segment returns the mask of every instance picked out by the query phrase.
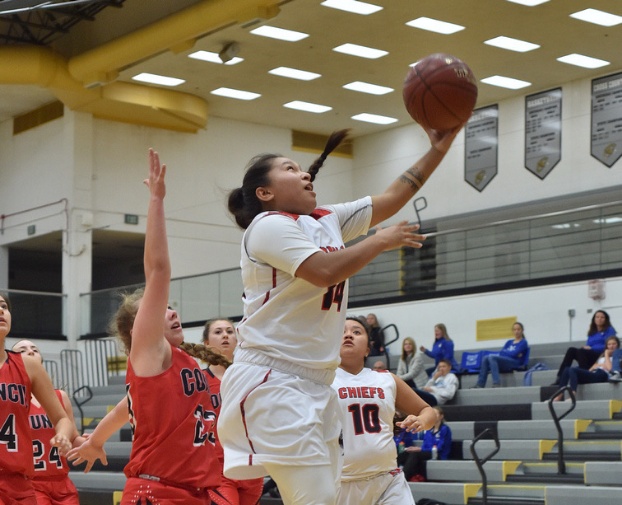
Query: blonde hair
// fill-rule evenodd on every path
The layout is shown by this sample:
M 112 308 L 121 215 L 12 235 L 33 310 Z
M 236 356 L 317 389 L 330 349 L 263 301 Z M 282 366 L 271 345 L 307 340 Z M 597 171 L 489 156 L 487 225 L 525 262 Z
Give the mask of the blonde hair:
M 227 368 L 231 363 L 226 357 L 209 347 L 202 344 L 198 344 L 186 342 L 182 342 L 179 347 L 181 349 L 191 356 L 209 364 L 210 365 L 220 365 Z
M 452 340 L 448 334 L 446 326 L 442 323 L 439 323 L 434 326 L 440 329 L 444 339 L 451 341 Z
M 416 352 L 416 344 L 413 338 L 411 337 L 407 337 L 403 340 L 402 347 L 401 360 L 406 361 L 408 355 L 407 354 L 404 348 L 404 344 L 408 342 L 412 343 L 413 349 L 413 354 L 417 353 Z

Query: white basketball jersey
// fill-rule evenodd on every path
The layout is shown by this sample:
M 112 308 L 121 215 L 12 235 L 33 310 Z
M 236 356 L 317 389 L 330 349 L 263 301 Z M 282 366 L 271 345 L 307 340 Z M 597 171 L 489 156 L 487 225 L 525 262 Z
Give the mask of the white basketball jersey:
M 397 450 L 393 437 L 393 423 L 395 411 L 396 385 L 391 373 L 364 368 L 359 374 L 353 375 L 338 367 L 332 387 L 337 393 L 339 404 L 339 412 L 342 424 L 344 459 L 342 474 L 342 481 L 361 479 L 396 469 Z
M 327 254 L 344 248 L 344 243 L 368 232 L 372 212 L 371 197 L 366 197 L 354 202 L 317 208 L 311 215 L 298 215 L 279 212 L 265 212 L 256 217 L 243 236 L 241 264 L 244 289 L 244 318 L 237 328 L 240 348 L 254 349 L 274 358 L 284 359 L 313 369 L 335 369 L 339 363 L 339 351 L 347 307 L 348 286 L 346 281 L 330 287 L 318 287 L 305 280 L 295 276 L 296 269 L 310 256 L 322 251 Z

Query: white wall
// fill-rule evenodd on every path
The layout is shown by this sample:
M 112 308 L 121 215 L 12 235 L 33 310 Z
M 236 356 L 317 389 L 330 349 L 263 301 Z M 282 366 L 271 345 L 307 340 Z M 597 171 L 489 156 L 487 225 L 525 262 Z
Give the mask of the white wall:
M 92 210 L 95 228 L 143 233 L 148 193 L 141 183 L 147 173 L 147 148 L 153 145 L 169 167 L 167 209 L 173 277 L 181 277 L 239 266 L 239 232 L 225 209 L 226 191 L 240 185 L 246 164 L 253 155 L 273 150 L 309 166 L 315 155 L 292 151 L 290 131 L 213 117 L 206 130 L 193 135 L 92 119 L 84 128 L 84 139 L 92 144 L 92 185 L 79 190 L 90 192 L 91 209 L 74 208 L 73 165 L 80 148 L 67 142 L 80 143 L 81 129 L 74 129 L 73 112 L 66 110 L 64 117 L 13 137 L 10 122 L 0 123 L 0 214 L 8 214 L 69 197 L 71 211 Z M 441 166 L 417 196 L 426 196 L 428 207 L 422 214 L 424 221 L 467 215 L 478 212 L 603 190 L 610 196 L 622 189 L 622 162 L 608 168 L 590 156 L 590 80 L 582 80 L 563 86 L 562 160 L 543 182 L 524 168 L 524 97 L 499 103 L 499 173 L 481 193 L 464 182 L 464 133 L 460 134 Z M 571 338 L 581 340 L 587 328 L 588 312 L 596 307 L 587 297 L 585 283 L 517 291 L 375 308 L 383 322 L 397 322 L 403 334 L 430 343 L 434 323 L 446 322 L 458 349 L 474 347 L 475 320 L 515 314 L 525 325 L 530 341 L 557 341 Z M 332 156 L 315 181 L 320 203 L 343 201 L 382 191 L 427 150 L 428 140 L 418 125 L 412 124 L 354 140 L 355 160 Z M 37 223 L 37 230 L 64 229 L 64 217 L 56 212 L 55 216 Z M 27 238 L 25 225 L 0 236 L 0 246 Z M 622 299 L 618 282 L 610 281 L 611 292 L 604 304 L 620 305 Z M 415 218 L 411 203 L 390 221 Z M 142 216 L 139 226 L 124 225 L 125 212 Z M 577 314 L 570 327 L 567 311 L 576 308 Z M 622 314 L 613 320 L 622 326 Z M 490 221 L 497 215 L 490 212 Z
M 402 339 L 409 336 L 414 338 L 418 346 L 423 345 L 430 349 L 434 341 L 434 324 L 445 323 L 456 350 L 475 349 L 496 349 L 502 347 L 508 337 L 480 342 L 476 341 L 476 320 L 516 316 L 517 320 L 524 324 L 527 340 L 532 344 L 538 343 L 573 342 L 575 346 L 583 344 L 587 338 L 587 331 L 594 312 L 601 309 L 609 313 L 613 325 L 621 335 L 622 328 L 622 278 L 614 278 L 605 281 L 606 298 L 599 301 L 588 298 L 588 281 L 560 285 L 501 291 L 490 293 L 352 309 L 352 315 L 365 315 L 371 312 L 376 314 L 382 326 L 394 323 L 400 331 L 400 340 L 390 347 L 390 354 L 399 354 Z M 570 319 L 569 312 L 573 308 L 576 317 Z M 392 333 L 386 337 L 392 338 Z

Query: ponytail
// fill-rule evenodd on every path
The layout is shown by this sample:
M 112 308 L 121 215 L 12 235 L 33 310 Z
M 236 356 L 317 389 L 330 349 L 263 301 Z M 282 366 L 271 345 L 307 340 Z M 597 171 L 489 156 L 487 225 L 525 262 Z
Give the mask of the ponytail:
M 184 342 L 178 347 L 189 355 L 211 365 L 220 365 L 226 368 L 232 363 L 228 359 L 218 352 L 215 351 L 211 348 L 201 344 L 196 344 Z
M 311 182 L 313 182 L 319 170 L 323 165 L 328 155 L 341 144 L 341 143 L 347 136 L 350 130 L 348 129 L 344 129 L 332 133 L 328 140 L 322 153 L 313 163 L 308 170 L 311 177 Z

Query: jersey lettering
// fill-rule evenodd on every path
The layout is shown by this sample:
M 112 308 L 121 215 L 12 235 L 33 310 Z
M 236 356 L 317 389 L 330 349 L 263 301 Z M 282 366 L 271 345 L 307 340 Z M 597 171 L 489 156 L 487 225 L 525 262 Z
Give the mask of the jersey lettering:
M 47 467 L 47 462 L 45 459 L 45 445 L 39 440 L 34 439 L 33 442 L 33 451 L 34 467 L 35 471 L 45 471 Z M 63 467 L 63 463 L 56 447 L 52 446 L 49 453 L 48 458 L 49 463 L 56 466 L 59 469 Z
M 385 399 L 385 394 L 383 388 L 362 386 L 358 386 L 356 387 L 342 387 L 338 389 L 338 395 L 340 399 L 353 398 L 374 398 Z
M 197 368 L 192 370 L 185 368 L 180 371 L 185 396 L 192 396 L 194 393 L 208 390 L 207 382 L 201 370 Z
M 195 433 L 193 443 L 195 447 L 204 445 L 207 441 L 213 445 L 215 444 L 215 436 L 214 431 L 216 419 L 216 416 L 214 412 L 208 410 L 204 410 L 203 406 L 199 404 L 195 409 L 194 416 L 197 420 L 195 427 Z
M 29 421 L 31 429 L 35 430 L 49 428 L 53 428 L 53 425 L 46 414 L 37 414 L 29 416 Z
M 27 399 L 26 390 L 26 386 L 22 384 L 6 383 L 0 383 L 0 400 L 19 404 L 24 406 L 28 406 Z
M 10 452 L 18 452 L 18 439 L 16 434 L 15 423 L 15 414 L 9 414 L 5 421 L 0 429 L 0 444 L 6 445 L 7 451 Z
M 361 404 L 352 404 L 348 406 L 348 411 L 352 414 L 352 418 L 354 426 L 354 431 L 355 435 L 361 435 L 365 433 L 380 433 L 381 427 L 379 416 L 379 406 L 375 404 L 364 404 L 361 408 Z
M 322 302 L 322 310 L 329 310 L 335 302 L 337 305 L 337 311 L 340 312 L 344 294 L 345 280 L 335 285 L 328 287 L 327 291 L 324 295 Z

